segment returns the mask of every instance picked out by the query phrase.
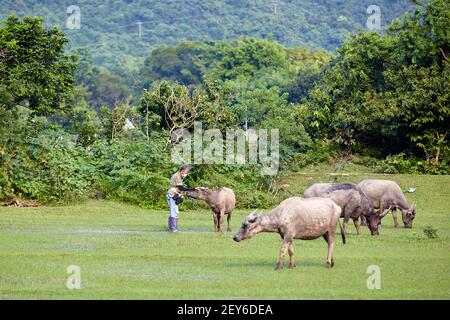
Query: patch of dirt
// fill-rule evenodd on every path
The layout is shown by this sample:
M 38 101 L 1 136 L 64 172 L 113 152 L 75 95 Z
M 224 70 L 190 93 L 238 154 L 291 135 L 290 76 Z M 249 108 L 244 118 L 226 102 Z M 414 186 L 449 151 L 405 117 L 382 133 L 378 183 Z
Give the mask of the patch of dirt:
M 2 206 L 24 207 L 41 207 L 43 204 L 40 202 L 36 200 L 20 200 L 16 198 L 15 198 L 8 202 L 5 202 Z
M 302 173 L 298 172 L 299 173 L 296 173 L 292 176 L 290 177 L 295 177 L 295 181 L 300 180 L 300 181 L 304 181 L 313 180 L 314 178 L 314 177 L 306 173 Z

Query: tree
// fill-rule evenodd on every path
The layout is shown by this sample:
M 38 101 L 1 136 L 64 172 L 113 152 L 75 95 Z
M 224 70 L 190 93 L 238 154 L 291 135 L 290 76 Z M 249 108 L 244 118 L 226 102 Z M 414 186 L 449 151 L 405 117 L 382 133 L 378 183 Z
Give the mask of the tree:
M 129 99 L 131 95 L 131 91 L 129 88 L 120 77 L 105 70 L 99 68 L 93 65 L 91 53 L 86 50 L 77 50 L 78 61 L 75 76 L 76 85 L 84 87 L 87 94 L 86 99 L 87 103 L 98 111 L 101 106 L 106 106 L 112 110 L 116 104 Z
M 261 70 L 283 68 L 287 66 L 286 61 L 287 55 L 286 51 L 282 46 L 272 39 L 266 40 L 256 39 L 244 37 L 223 48 L 223 55 L 222 59 L 218 61 L 213 71 L 215 78 L 222 80 L 233 80 L 241 76 L 252 77 L 261 72 Z
M 388 153 L 407 151 L 420 156 L 426 155 L 431 172 L 436 172 L 442 158 L 448 156 L 449 144 L 448 125 L 450 121 L 449 68 L 450 36 L 448 32 L 450 21 L 450 9 L 446 0 L 431 0 L 422 9 L 393 22 L 388 28 L 386 34 L 368 33 L 359 33 L 346 42 L 333 60 L 323 79 L 311 92 L 311 98 L 304 104 L 311 112 L 310 120 L 313 134 L 317 137 L 332 138 L 336 143 L 350 151 L 359 150 L 363 147 L 374 147 Z
M 58 28 L 46 29 L 41 18 L 35 18 L 25 17 L 22 22 L 16 16 L 10 16 L 5 22 L 0 31 L 0 95 L 7 99 L 2 99 L 2 104 L 9 108 L 19 104 L 31 109 L 36 115 L 48 115 L 60 110 L 69 108 L 69 105 L 64 103 L 71 95 L 74 82 L 75 56 L 64 54 L 64 47 L 69 41 Z
M 206 49 L 206 46 L 198 42 L 181 42 L 177 47 L 161 46 L 153 50 L 150 56 L 145 59 L 144 64 L 141 70 L 141 76 L 144 82 L 142 86 L 147 87 L 154 81 L 163 80 L 168 80 L 181 83 L 185 85 L 200 84 L 202 80 L 202 70 L 201 57 Z
M 206 98 L 200 87 L 191 92 L 187 86 L 167 81 L 162 81 L 155 83 L 150 91 L 144 91 L 141 108 L 145 118 L 157 115 L 165 122 L 160 124 L 167 129 L 171 135 L 176 129 L 187 129 L 191 128 L 194 122 L 200 115 L 206 107 Z
M 389 102 L 395 109 L 400 110 L 402 117 L 396 118 L 400 122 L 404 122 L 407 129 L 407 135 L 425 154 L 432 172 L 437 171 L 443 157 L 450 163 L 449 155 L 450 147 L 449 131 L 450 115 L 450 64 L 449 60 L 450 50 L 450 34 L 448 30 L 450 23 L 450 8 L 447 0 L 431 0 L 422 11 L 417 10 L 411 17 L 407 16 L 401 21 L 396 21 L 388 28 L 388 33 L 394 40 L 395 49 L 392 53 L 390 67 L 385 70 L 386 79 L 396 88 L 389 93 Z

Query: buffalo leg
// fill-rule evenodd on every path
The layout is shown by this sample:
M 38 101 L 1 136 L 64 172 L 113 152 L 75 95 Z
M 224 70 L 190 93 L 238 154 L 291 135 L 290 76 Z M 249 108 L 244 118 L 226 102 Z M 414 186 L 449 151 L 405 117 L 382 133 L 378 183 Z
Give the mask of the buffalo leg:
M 328 245 L 328 250 L 327 254 L 326 267 L 329 268 L 333 267 L 334 265 L 333 252 L 335 235 L 330 233 L 331 232 L 328 232 L 323 236 L 326 241 Z
M 391 212 L 392 212 L 392 216 L 394 221 L 394 224 L 395 228 L 399 228 L 399 226 L 397 218 L 397 211 L 395 207 Z
M 288 248 L 288 251 L 290 259 L 289 264 L 289 268 L 295 268 L 294 251 L 293 245 L 292 241 L 291 241 Z
M 293 240 L 289 238 L 289 239 L 285 237 L 280 249 L 279 259 L 276 266 L 275 270 L 278 270 L 282 268 L 284 263 L 284 259 L 290 245 L 292 241 Z
M 214 231 L 217 232 L 218 232 L 218 216 L 216 212 L 213 212 L 213 217 L 214 227 Z
M 230 232 L 232 231 L 230 223 L 231 217 L 231 213 L 232 212 L 228 213 L 227 220 L 228 228 L 227 226 L 227 231 Z
M 220 220 L 222 220 L 221 217 L 222 219 L 222 215 L 219 212 L 216 214 L 217 218 L 217 230 L 218 232 L 222 232 L 222 227 L 221 229 L 222 221 Z
M 224 212 L 221 211 L 218 215 L 218 224 L 219 232 L 223 232 L 223 228 L 224 216 Z
M 361 233 L 361 230 L 359 220 L 359 218 L 355 218 L 357 219 L 353 219 L 354 224 L 358 235 L 362 234 Z

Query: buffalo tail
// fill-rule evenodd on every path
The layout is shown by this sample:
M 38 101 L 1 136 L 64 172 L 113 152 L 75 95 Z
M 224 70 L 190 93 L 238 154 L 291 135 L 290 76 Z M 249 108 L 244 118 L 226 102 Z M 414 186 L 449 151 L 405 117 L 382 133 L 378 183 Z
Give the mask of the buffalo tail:
M 346 238 L 345 233 L 341 224 L 340 219 L 338 219 L 341 233 L 341 235 L 343 243 L 344 245 L 346 242 Z

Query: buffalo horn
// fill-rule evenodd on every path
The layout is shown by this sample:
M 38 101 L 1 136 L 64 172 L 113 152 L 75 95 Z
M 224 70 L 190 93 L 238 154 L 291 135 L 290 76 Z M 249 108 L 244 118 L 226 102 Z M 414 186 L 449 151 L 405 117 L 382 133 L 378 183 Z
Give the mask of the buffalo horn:
M 383 213 L 380 214 L 380 218 L 383 218 L 386 214 L 387 216 L 388 212 L 391 210 L 390 206 L 389 208 L 385 209 Z

